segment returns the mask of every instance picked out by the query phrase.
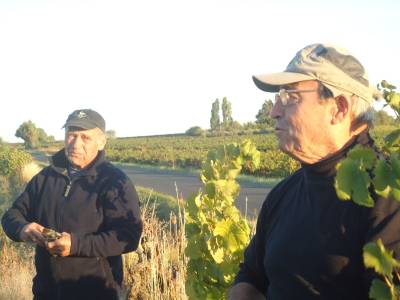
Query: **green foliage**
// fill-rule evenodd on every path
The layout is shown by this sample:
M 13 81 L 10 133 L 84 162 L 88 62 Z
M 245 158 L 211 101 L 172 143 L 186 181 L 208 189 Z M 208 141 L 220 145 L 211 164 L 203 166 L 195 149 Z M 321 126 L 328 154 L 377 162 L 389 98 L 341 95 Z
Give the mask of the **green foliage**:
M 396 128 L 384 138 L 381 151 L 386 158 L 381 157 L 377 158 L 377 154 L 370 148 L 356 147 L 348 153 L 348 157 L 337 166 L 337 174 L 335 180 L 335 186 L 338 197 L 343 200 L 351 200 L 360 205 L 371 207 L 375 204 L 370 194 L 371 189 L 380 196 L 400 201 L 400 129 Z M 393 279 L 394 272 L 397 276 L 396 280 L 400 279 L 399 273 L 400 263 L 393 256 L 393 252 L 386 250 L 380 238 L 376 243 L 369 243 L 363 247 L 363 253 L 364 263 L 367 268 L 372 268 L 385 280 L 375 279 L 372 283 L 369 295 L 372 299 L 383 300 L 389 299 L 394 300 L 400 299 L 400 286 L 396 286 Z M 400 94 L 395 92 L 396 87 L 383 80 L 378 87 L 381 91 L 386 102 L 395 112 L 398 118 L 400 111 Z
M 20 192 L 22 188 L 24 183 L 22 181 L 20 172 L 23 167 L 24 166 L 32 161 L 32 158 L 30 154 L 10 147 L 4 146 L 0 146 L 0 210 L 4 208 L 9 206 L 14 197 Z
M 375 243 L 369 243 L 364 246 L 363 251 L 363 257 L 365 266 L 374 269 L 376 273 L 380 274 L 385 280 L 385 283 L 379 279 L 373 280 L 372 285 L 370 289 L 370 297 L 374 299 L 381 300 L 385 299 L 396 300 L 400 298 L 399 290 L 400 286 L 398 285 L 396 286 L 393 280 L 393 274 L 394 270 L 400 268 L 400 263 L 393 258 L 393 251 L 386 250 L 380 238 L 375 245 Z
M 275 121 L 271 116 L 271 112 L 273 107 L 273 103 L 272 100 L 265 100 L 261 108 L 258 112 L 256 116 L 256 123 L 260 125 L 265 128 L 270 128 L 275 126 Z
M 222 106 L 222 127 L 226 129 L 229 129 L 233 121 L 232 114 L 232 110 L 231 103 L 226 99 L 228 98 L 224 97 L 222 103 L 221 108 Z
M 376 193 L 384 198 L 393 197 L 395 200 L 400 201 L 400 162 L 398 158 L 398 154 L 391 154 L 389 162 L 381 161 L 383 160 L 378 161 L 375 167 L 374 174 L 375 174 L 374 183 Z
M 205 135 L 205 131 L 200 127 L 198 126 L 194 126 L 190 128 L 185 132 L 186 135 L 193 136 L 203 136 Z
M 393 269 L 400 266 L 399 262 L 396 261 L 392 256 L 392 251 L 387 251 L 384 246 L 380 238 L 375 245 L 375 243 L 369 243 L 364 246 L 363 251 L 363 255 L 364 263 L 366 267 L 373 268 L 379 274 L 392 278 Z
M 395 92 L 396 88 L 395 86 L 390 84 L 385 80 L 384 80 L 378 85 L 378 89 L 382 92 L 383 97 L 386 102 L 385 106 L 390 106 L 393 110 L 398 118 L 400 115 L 400 93 Z
M 360 146 L 356 146 L 349 154 L 347 158 L 337 165 L 337 175 L 335 179 L 335 188 L 339 198 L 343 200 L 352 200 L 356 203 L 367 207 L 371 207 L 375 204 L 369 193 L 369 187 L 371 183 L 371 178 L 367 172 L 376 160 L 375 155 L 372 149 L 365 149 Z
M 219 113 L 220 109 L 219 99 L 217 99 L 213 102 L 212 106 L 210 122 L 210 127 L 211 131 L 215 131 L 220 129 L 220 125 L 221 125 Z
M 250 235 L 250 229 L 248 224 L 234 205 L 234 200 L 238 195 L 240 187 L 236 180 L 244 164 L 251 168 L 257 168 L 260 162 L 260 154 L 251 142 L 245 141 L 239 145 L 235 143 L 218 147 L 217 149 L 209 151 L 207 158 L 203 165 L 200 178 L 204 185 L 204 191 L 190 197 L 186 204 L 186 227 L 187 243 L 186 254 L 189 259 L 186 284 L 186 290 L 190 299 L 224 299 L 227 288 L 231 286 L 243 256 L 243 252 L 249 241 Z
M 194 137 L 185 135 L 173 136 L 152 137 L 122 138 L 109 141 L 106 146 L 107 159 L 117 162 L 124 162 L 176 168 L 193 168 L 200 169 L 202 163 L 206 158 L 209 150 L 222 144 L 235 143 L 240 143 L 247 139 L 251 139 L 261 152 L 261 163 L 259 169 L 255 170 L 251 170 L 245 166 L 242 171 L 243 173 L 256 176 L 275 177 L 281 177 L 289 175 L 299 168 L 299 163 L 282 152 L 278 149 L 276 136 L 272 133 L 266 134 L 235 135 L 215 136 L 208 136 Z
M 32 157 L 29 153 L 19 150 L 15 148 L 3 146 L 4 147 L 0 147 L 0 175 L 5 176 L 13 176 L 17 174 L 21 169 L 25 165 L 32 162 Z
M 375 126 L 388 125 L 394 125 L 396 124 L 396 120 L 385 111 L 384 110 L 380 110 L 378 111 L 374 111 L 374 116 L 373 118 L 374 122 L 373 122 Z
M 390 288 L 386 283 L 379 279 L 374 279 L 372 282 L 371 288 L 370 289 L 369 296 L 371 299 L 384 300 L 397 300 L 395 292 L 392 293 L 391 289 Z
M 20 138 L 24 140 L 24 144 L 26 149 L 34 149 L 38 147 L 54 141 L 54 137 L 52 136 L 48 136 L 42 128 L 37 128 L 35 124 L 30 120 L 29 121 L 22 123 L 17 130 L 15 134 L 15 136 Z

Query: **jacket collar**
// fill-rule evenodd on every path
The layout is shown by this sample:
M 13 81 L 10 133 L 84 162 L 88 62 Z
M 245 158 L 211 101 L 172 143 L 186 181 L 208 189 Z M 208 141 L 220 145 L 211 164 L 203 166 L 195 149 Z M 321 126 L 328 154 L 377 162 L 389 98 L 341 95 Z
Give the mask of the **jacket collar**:
M 50 162 L 50 166 L 57 172 L 62 174 L 66 176 L 68 176 L 68 165 L 69 163 L 67 157 L 66 159 L 65 150 L 64 148 L 52 155 L 49 160 Z M 104 150 L 100 151 L 99 150 L 97 157 L 85 168 L 84 169 L 83 176 L 96 176 L 99 171 L 99 167 L 105 160 L 105 151 Z

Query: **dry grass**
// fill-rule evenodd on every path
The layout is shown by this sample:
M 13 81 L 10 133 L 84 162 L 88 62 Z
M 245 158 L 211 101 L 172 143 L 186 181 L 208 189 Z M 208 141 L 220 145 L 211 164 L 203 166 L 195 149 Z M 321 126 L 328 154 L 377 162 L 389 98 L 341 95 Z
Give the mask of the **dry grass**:
M 26 183 L 30 181 L 33 177 L 34 176 L 42 170 L 42 166 L 41 168 L 36 162 L 32 162 L 28 164 L 27 164 L 22 168 L 20 176 L 21 176 L 22 181 Z
M 0 228 L 0 300 L 13 299 L 23 300 L 28 299 L 32 299 L 32 294 L 31 290 L 32 286 L 32 279 L 35 274 L 35 271 L 33 261 L 33 247 L 17 247 L 9 242 L 6 242 L 4 234 Z
M 162 222 L 158 220 L 154 213 L 154 209 L 149 211 L 147 205 L 142 211 L 144 223 L 144 228 L 143 235 L 138 251 L 124 255 L 124 282 L 128 292 L 127 299 L 131 300 L 136 299 L 158 299 L 186 299 L 185 288 L 186 260 L 184 253 L 186 242 L 184 231 L 184 221 L 183 214 L 178 213 L 181 217 L 177 216 L 172 213 L 169 222 Z

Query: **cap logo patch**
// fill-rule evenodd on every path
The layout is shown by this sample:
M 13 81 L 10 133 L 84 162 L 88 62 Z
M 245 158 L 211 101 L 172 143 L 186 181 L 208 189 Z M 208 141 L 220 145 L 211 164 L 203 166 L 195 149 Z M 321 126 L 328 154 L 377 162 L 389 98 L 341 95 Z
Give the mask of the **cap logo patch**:
M 87 115 L 85 112 L 81 111 L 76 114 L 79 119 L 85 118 Z

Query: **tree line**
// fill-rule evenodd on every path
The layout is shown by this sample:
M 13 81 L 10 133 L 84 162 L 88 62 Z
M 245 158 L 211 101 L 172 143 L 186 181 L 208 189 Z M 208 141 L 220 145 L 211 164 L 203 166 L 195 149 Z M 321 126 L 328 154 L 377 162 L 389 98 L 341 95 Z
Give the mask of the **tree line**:
M 204 129 L 199 126 L 194 126 L 188 129 L 185 133 L 190 136 L 223 135 L 226 133 L 249 133 L 249 131 L 255 132 L 263 132 L 274 129 L 275 124 L 275 120 L 270 116 L 274 102 L 270 99 L 265 99 L 261 107 L 255 116 L 255 121 L 252 121 L 241 124 L 233 119 L 232 114 L 232 104 L 224 97 L 221 103 L 218 98 L 212 103 L 210 121 L 210 129 Z M 386 125 L 393 126 L 400 124 L 399 118 L 393 117 L 384 110 L 374 110 L 374 126 Z

